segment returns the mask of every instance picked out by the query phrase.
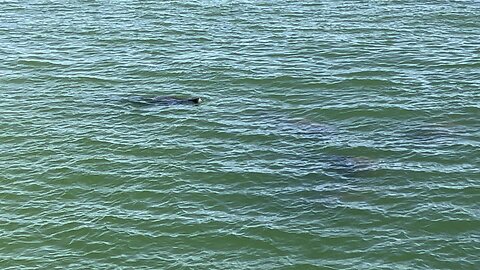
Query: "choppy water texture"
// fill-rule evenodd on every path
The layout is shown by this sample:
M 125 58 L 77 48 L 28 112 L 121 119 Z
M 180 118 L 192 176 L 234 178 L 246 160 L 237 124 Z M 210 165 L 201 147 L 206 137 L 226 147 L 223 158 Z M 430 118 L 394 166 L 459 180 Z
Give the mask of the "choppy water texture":
M 480 269 L 480 150 L 480 1 L 471 1 L 153 1 L 0 1 L 0 269 Z M 131 97 L 151 97 L 159 95 L 200 96 L 206 101 L 198 106 L 142 106 L 128 101 Z

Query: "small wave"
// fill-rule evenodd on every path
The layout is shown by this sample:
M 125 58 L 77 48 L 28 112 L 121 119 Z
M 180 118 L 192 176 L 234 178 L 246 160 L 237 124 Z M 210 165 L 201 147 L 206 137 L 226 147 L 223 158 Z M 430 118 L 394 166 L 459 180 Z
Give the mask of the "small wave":
M 20 65 L 34 67 L 64 67 L 69 66 L 69 64 L 61 63 L 63 62 L 49 60 L 43 59 L 21 59 L 17 61 L 17 64 Z

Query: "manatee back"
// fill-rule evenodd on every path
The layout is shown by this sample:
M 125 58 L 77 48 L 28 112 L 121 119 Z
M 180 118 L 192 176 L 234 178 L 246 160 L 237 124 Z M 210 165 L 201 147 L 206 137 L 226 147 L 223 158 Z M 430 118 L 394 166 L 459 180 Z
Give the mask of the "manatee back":
M 151 99 L 154 104 L 170 105 L 185 104 L 198 104 L 202 102 L 202 99 L 199 97 L 190 98 L 186 98 L 171 96 L 157 96 Z
M 152 97 L 140 96 L 133 96 L 125 99 L 131 103 L 139 105 L 160 105 L 164 106 L 177 105 L 194 105 L 199 104 L 204 101 L 199 97 L 188 98 L 173 96 L 156 96 Z

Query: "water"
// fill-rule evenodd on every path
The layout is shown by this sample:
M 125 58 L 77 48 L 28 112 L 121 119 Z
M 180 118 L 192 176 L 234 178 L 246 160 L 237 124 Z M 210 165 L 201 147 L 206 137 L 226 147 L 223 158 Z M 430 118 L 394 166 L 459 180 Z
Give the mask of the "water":
M 480 269 L 480 173 L 480 3 L 476 1 L 62 1 L 27 1 L 0 1 L 0 256 L 1 269 Z M 136 106 L 127 101 L 129 97 L 161 95 L 200 96 L 206 101 L 199 106 Z

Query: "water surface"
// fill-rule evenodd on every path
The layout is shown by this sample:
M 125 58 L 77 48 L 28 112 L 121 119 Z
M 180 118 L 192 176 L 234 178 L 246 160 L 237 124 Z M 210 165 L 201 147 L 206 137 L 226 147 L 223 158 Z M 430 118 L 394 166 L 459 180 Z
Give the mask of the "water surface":
M 0 1 L 0 269 L 478 269 L 480 245 L 480 173 L 480 2 L 474 1 L 66 1 Z M 124 101 L 130 97 L 161 95 L 200 96 L 206 101 L 199 106 L 137 106 Z

